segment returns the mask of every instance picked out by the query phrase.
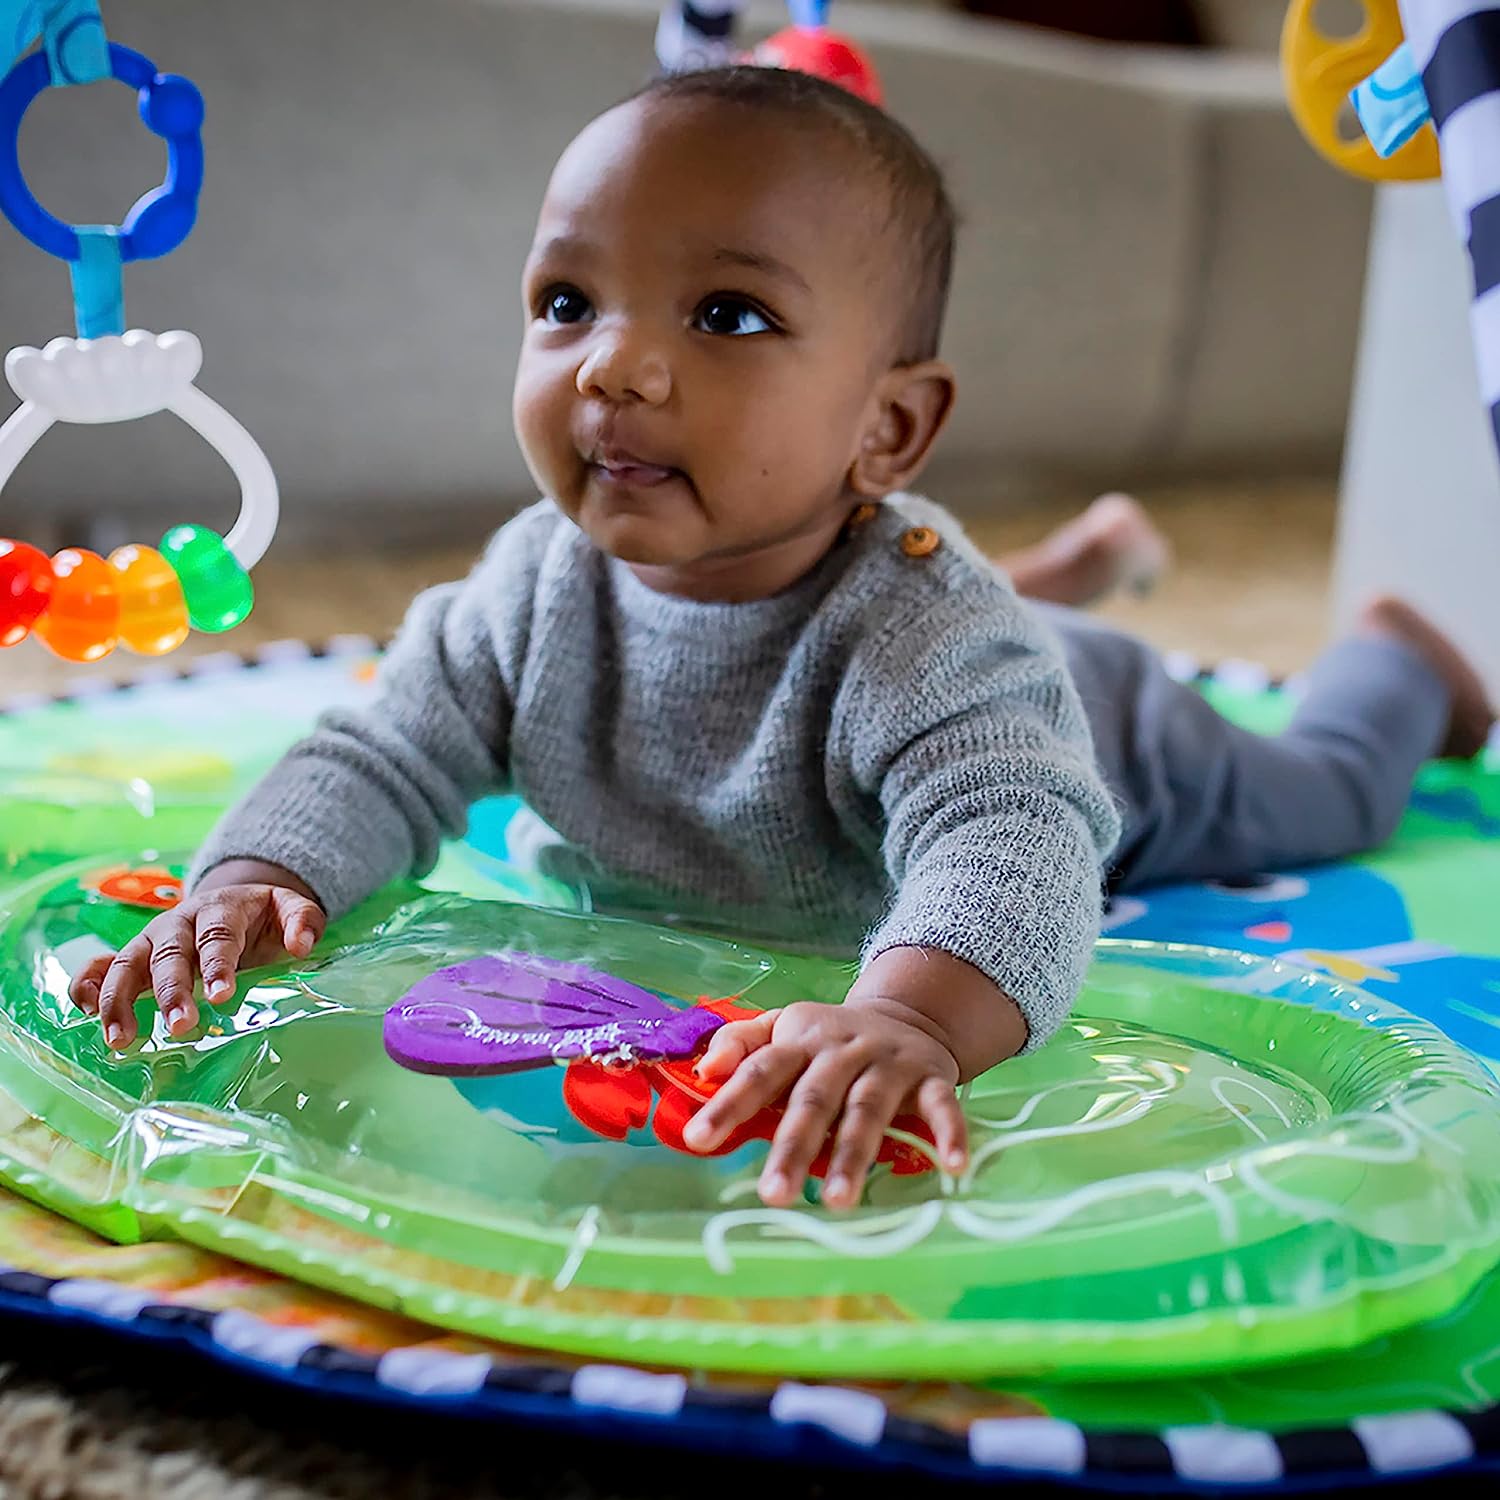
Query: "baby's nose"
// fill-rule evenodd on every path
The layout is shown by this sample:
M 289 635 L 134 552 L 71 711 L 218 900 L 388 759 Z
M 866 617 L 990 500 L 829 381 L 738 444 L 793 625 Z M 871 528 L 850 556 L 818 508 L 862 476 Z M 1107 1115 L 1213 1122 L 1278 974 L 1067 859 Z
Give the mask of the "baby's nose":
M 640 333 L 627 328 L 601 329 L 577 373 L 576 384 L 580 394 L 622 404 L 636 402 L 659 406 L 669 398 L 672 386 L 671 368 L 660 348 Z

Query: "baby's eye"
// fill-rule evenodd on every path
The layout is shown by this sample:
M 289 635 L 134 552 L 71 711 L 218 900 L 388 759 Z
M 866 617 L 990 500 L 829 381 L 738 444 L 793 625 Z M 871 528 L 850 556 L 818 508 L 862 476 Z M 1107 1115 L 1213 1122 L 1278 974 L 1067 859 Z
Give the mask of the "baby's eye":
M 716 295 L 705 300 L 694 315 L 694 327 L 713 335 L 746 336 L 774 331 L 774 326 L 767 316 L 745 298 L 726 295 Z
M 568 286 L 555 286 L 547 289 L 541 296 L 538 315 L 541 319 L 552 325 L 571 325 L 585 321 L 592 313 L 593 309 L 587 297 L 576 288 Z

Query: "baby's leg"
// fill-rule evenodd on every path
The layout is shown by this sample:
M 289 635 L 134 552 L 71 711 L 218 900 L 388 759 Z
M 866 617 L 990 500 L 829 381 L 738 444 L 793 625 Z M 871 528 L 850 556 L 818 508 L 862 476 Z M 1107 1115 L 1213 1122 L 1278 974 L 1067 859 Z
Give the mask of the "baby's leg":
M 1023 597 L 1075 607 L 1088 606 L 1122 587 L 1146 593 L 1165 569 L 1171 554 L 1166 540 L 1137 501 L 1123 494 L 1108 494 L 1094 501 L 1084 512 L 1054 530 L 1035 545 L 997 559 Z
M 1095 627 L 1083 635 L 1072 629 L 1069 641 L 1107 775 L 1125 800 L 1127 828 L 1118 859 L 1118 879 L 1126 887 L 1177 879 L 1233 878 L 1351 855 L 1375 847 L 1391 836 L 1406 806 L 1414 775 L 1425 760 L 1438 753 L 1474 753 L 1491 723 L 1479 680 L 1449 641 L 1403 604 L 1381 600 L 1366 611 L 1355 634 L 1326 653 L 1312 670 L 1294 720 L 1284 734 L 1270 739 L 1239 729 L 1221 717 L 1194 691 L 1169 679 L 1152 653 L 1137 643 Z

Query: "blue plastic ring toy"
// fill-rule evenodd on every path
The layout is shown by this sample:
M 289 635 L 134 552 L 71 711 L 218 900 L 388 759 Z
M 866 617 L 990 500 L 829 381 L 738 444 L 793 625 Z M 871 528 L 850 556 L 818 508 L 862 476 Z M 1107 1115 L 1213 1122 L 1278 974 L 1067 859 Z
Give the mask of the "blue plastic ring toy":
M 147 128 L 165 140 L 169 157 L 164 183 L 142 196 L 128 213 L 117 236 L 121 262 L 161 257 L 180 245 L 194 225 L 203 177 L 203 96 L 186 77 L 157 73 L 154 63 L 141 54 L 117 44 L 109 44 L 111 77 L 139 91 L 139 112 Z M 42 250 L 64 261 L 77 262 L 81 253 L 77 230 L 46 211 L 32 194 L 21 172 L 18 153 L 20 127 L 28 107 L 53 83 L 46 53 L 39 51 L 20 61 L 0 83 L 0 210 L 22 236 Z

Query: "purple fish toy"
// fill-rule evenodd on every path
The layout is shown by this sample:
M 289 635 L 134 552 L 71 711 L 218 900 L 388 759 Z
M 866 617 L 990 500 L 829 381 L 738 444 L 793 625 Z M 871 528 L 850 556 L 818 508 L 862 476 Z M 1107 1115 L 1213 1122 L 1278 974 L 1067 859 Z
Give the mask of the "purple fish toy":
M 418 982 L 384 1015 L 383 1038 L 386 1051 L 401 1066 L 420 1073 L 459 1076 L 503 1074 L 586 1057 L 623 1063 L 691 1057 L 724 1020 L 703 1007 L 677 1009 L 648 991 L 583 965 L 515 952 L 477 957 L 435 972 Z

